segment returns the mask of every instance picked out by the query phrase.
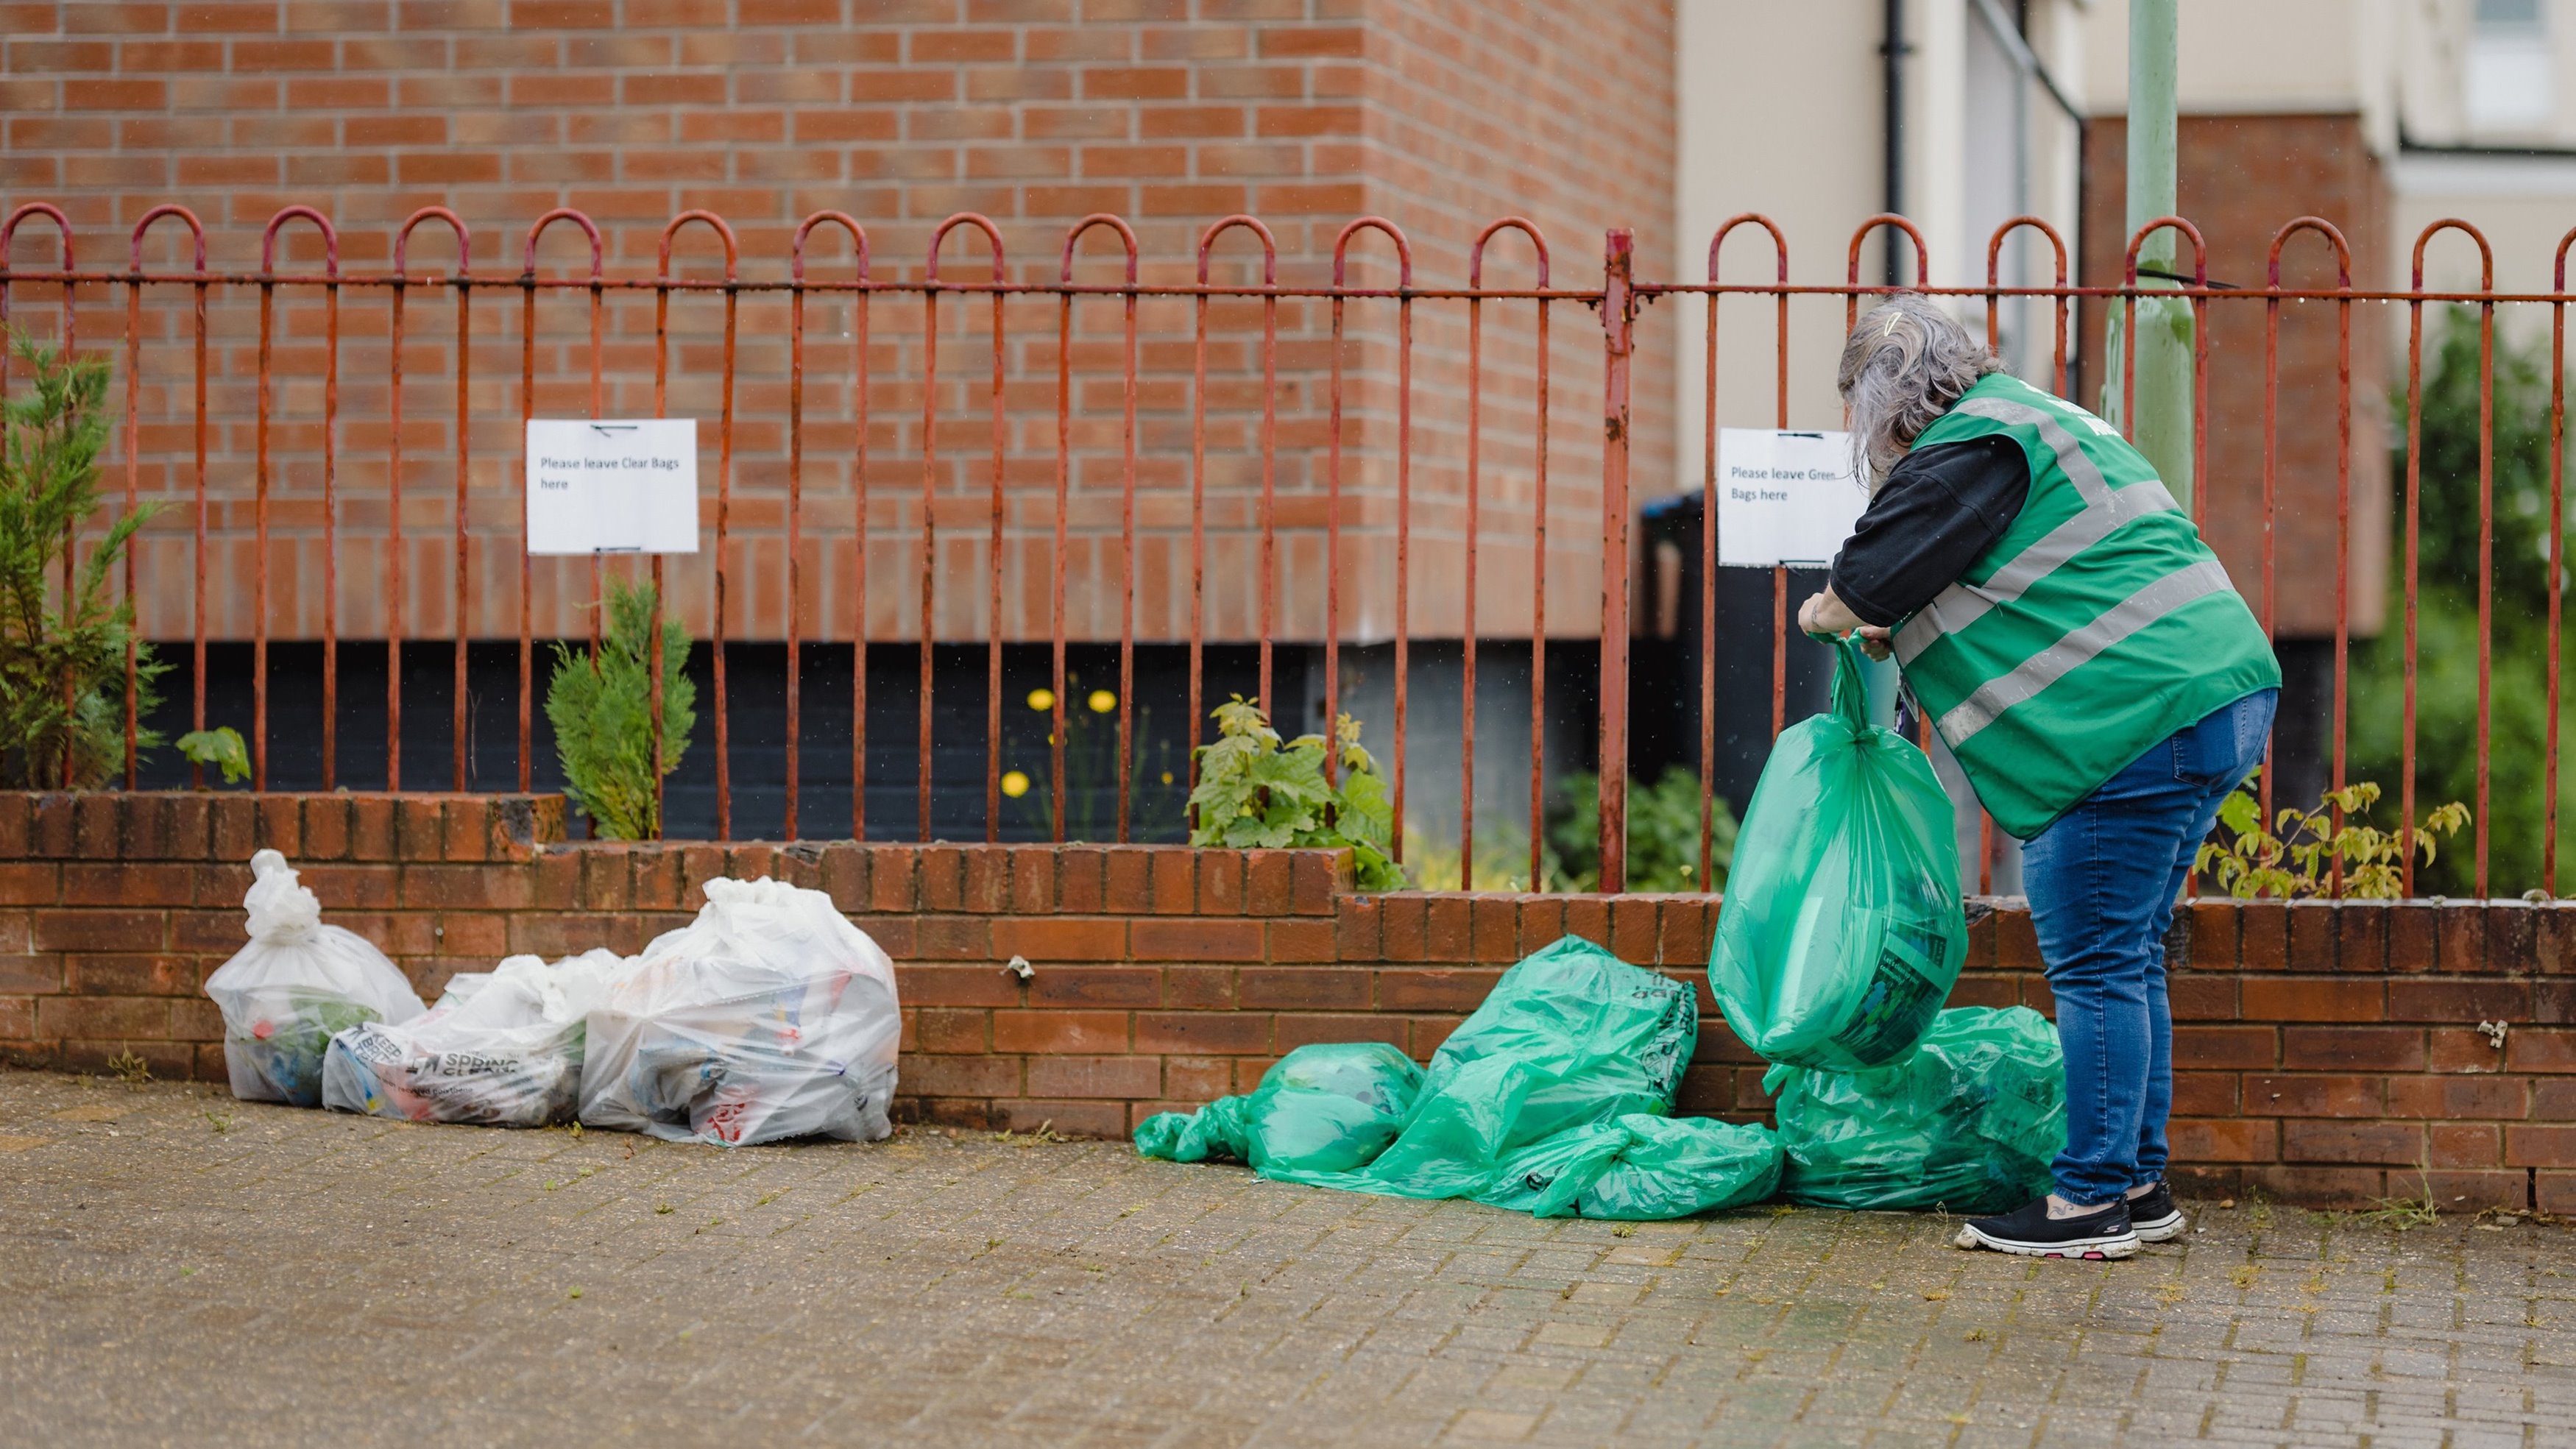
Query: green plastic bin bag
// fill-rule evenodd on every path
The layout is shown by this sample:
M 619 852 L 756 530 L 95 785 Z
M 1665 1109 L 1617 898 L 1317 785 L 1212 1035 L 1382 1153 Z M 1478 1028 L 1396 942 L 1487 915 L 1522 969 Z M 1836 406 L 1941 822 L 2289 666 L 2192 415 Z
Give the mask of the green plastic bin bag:
M 1537 1217 L 1573 1216 L 1618 1220 L 1664 1220 L 1723 1210 L 1765 1200 L 1777 1192 L 1784 1157 L 1777 1137 L 1765 1127 L 1740 1125 L 1707 1118 L 1674 1118 L 1634 1112 L 1608 1122 L 1567 1129 L 1515 1152 L 1503 1162 L 1502 1180 L 1477 1198 L 1488 1205 L 1528 1212 Z
M 1298 1179 L 1322 1185 L 1417 1198 L 1480 1197 L 1505 1181 L 1505 1159 L 1518 1149 L 1561 1132 L 1634 1114 L 1669 1116 L 1697 1036 L 1697 1006 L 1690 987 L 1624 962 L 1593 942 L 1566 936 L 1507 970 L 1477 1010 L 1434 1053 L 1419 1104 L 1399 1137 L 1365 1169 Z
M 1943 1209 L 1964 1214 L 2017 1208 L 2051 1189 L 2050 1163 L 2067 1141 L 2062 1056 L 2055 1026 L 2027 1007 L 1946 1009 L 1910 1057 L 1879 1069 L 1842 1073 L 1779 1065 L 1765 1075 L 1786 1157 L 1783 1192 L 1796 1203 L 1855 1209 Z
M 1139 1154 L 1183 1163 L 1215 1158 L 1242 1161 L 1269 1177 L 1347 1171 L 1368 1164 L 1396 1137 L 1416 1104 L 1424 1078 L 1422 1068 L 1390 1044 L 1312 1044 L 1295 1049 L 1271 1067 L 1251 1094 L 1218 1099 L 1192 1114 L 1162 1113 L 1145 1120 L 1133 1134 Z
M 1731 1028 L 1750 1049 L 1772 1062 L 1831 1070 L 1857 1070 L 1893 1062 L 1922 1037 L 1958 976 L 1966 944 L 1952 806 L 1925 753 L 1894 731 L 1867 723 L 1859 646 L 1840 639 L 1830 710 L 1788 728 L 1774 745 L 1737 836 L 1709 970 L 1714 997 Z

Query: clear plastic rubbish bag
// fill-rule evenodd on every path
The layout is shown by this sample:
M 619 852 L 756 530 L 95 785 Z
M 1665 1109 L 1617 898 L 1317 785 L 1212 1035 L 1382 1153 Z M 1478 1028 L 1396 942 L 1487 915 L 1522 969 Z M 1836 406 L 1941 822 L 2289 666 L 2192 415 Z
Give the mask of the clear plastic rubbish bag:
M 533 955 L 508 956 L 492 972 L 458 974 L 427 1013 L 404 1024 L 367 1023 L 334 1036 L 324 1062 L 322 1101 L 327 1108 L 420 1121 L 538 1128 L 572 1119 L 578 1108 L 588 1013 L 604 999 L 612 975 L 626 964 L 612 951 L 598 949 L 548 965 Z
M 320 1105 L 326 1046 L 337 1033 L 369 1022 L 403 1023 L 421 1015 L 425 1007 L 404 976 L 373 944 L 343 928 L 321 924 L 319 902 L 277 850 L 260 850 L 251 859 L 254 882 L 245 897 L 249 943 L 209 977 L 204 988 L 225 1021 L 225 1058 L 232 1092 L 239 1099 L 277 1101 L 308 1107 Z
M 1389 1044 L 1312 1044 L 1296 1048 L 1269 1069 L 1251 1094 L 1217 1099 L 1193 1114 L 1163 1113 L 1149 1118 L 1135 1129 L 1134 1142 L 1141 1155 L 1186 1163 L 1216 1158 L 1242 1161 L 1264 1175 L 1348 1171 L 1368 1164 L 1397 1136 L 1413 1109 L 1424 1079 L 1421 1067 Z
M 1967 947 L 1952 804 L 1922 750 L 1892 730 L 1868 724 L 1858 644 L 1840 639 L 1830 710 L 1789 727 L 1774 744 L 1737 836 L 1709 970 L 1712 992 L 1730 1027 L 1748 1048 L 1770 1061 L 1829 1070 L 1858 1070 L 1896 1061 L 1923 1036 L 1957 979 Z
M 1944 1209 L 1966 1213 L 2004 1211 L 2021 1206 L 2051 1188 L 2051 1163 L 2067 1141 L 2062 1053 L 2055 1026 L 2029 1007 L 1945 1009 L 1912 1055 L 1885 1067 L 1846 1074 L 1775 1065 L 1764 1078 L 1787 1155 L 1783 1191 L 1793 1202 L 1859 1209 Z
M 656 939 L 610 986 L 602 1003 L 589 1013 L 579 1118 L 587 1126 L 640 1131 L 665 1140 L 744 1145 L 814 1135 L 869 1141 L 888 1136 L 901 1024 L 892 964 L 880 948 L 839 913 L 825 894 L 767 879 L 706 882 L 707 903 L 692 924 Z

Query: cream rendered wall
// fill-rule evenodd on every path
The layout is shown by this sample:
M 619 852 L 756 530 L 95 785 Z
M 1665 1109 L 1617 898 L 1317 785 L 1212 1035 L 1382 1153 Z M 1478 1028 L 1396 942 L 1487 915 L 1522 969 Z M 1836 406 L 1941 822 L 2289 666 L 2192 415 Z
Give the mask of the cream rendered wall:
M 2381 48 L 2372 37 L 2389 34 L 2394 4 L 2425 4 L 2421 0 L 2180 0 L 2178 16 L 2179 106 L 2184 112 L 2340 112 L 2383 103 L 2376 69 Z M 2128 9 L 2127 0 L 2094 0 L 2082 8 L 2085 101 L 2095 114 L 2116 115 L 2125 111 Z
M 1725 219 L 1747 210 L 1764 212 L 1786 232 L 1794 283 L 1840 283 L 1846 278 L 1850 235 L 1883 201 L 1881 7 L 1877 0 L 1677 0 L 1678 217 L 1671 276 L 1704 281 L 1709 240 Z M 1973 284 L 1984 280 L 1985 229 L 1967 221 L 1962 184 L 1962 149 L 1977 139 L 1966 135 L 1965 53 L 1969 27 L 1982 24 L 1965 0 L 1908 0 L 1906 212 L 1926 236 L 1935 283 Z M 1775 307 L 1768 298 L 1734 298 L 1724 304 L 1718 386 L 1719 426 L 1770 426 L 1777 416 Z M 1833 428 L 1842 414 L 1830 378 L 1844 330 L 1842 299 L 1804 296 L 1791 302 L 1789 421 L 1794 427 Z M 2074 129 L 2034 87 L 2030 102 L 2031 205 L 2073 241 L 2077 208 Z M 1673 392 L 1679 464 L 1673 490 L 1699 486 L 1705 461 L 1706 302 L 1695 297 L 1675 300 L 1684 337 Z M 2077 0 L 2041 0 L 2031 6 L 2033 47 L 2066 85 L 2075 85 L 2086 35 Z M 1723 258 L 1728 281 L 1767 280 L 1774 274 L 1773 248 L 1756 227 L 1732 235 Z M 1885 276 L 1882 229 L 1863 247 L 1860 276 L 1871 283 Z M 2046 278 L 2045 248 L 2034 246 L 2031 267 Z M 1960 315 L 1982 325 L 1982 307 L 1971 302 Z
M 1786 234 L 1793 282 L 1840 282 L 1845 275 L 1847 242 L 1856 223 L 1879 210 L 1881 199 L 1880 5 L 1874 0 L 1812 0 L 1794 5 L 1755 0 L 1677 0 L 1678 226 L 1664 275 L 1677 280 L 1706 280 L 1710 239 L 1728 217 L 1751 210 L 1767 214 Z M 1717 418 L 1721 426 L 1771 426 L 1776 416 L 1774 304 L 1767 298 L 1734 298 L 1723 305 Z M 1832 428 L 1841 420 L 1830 373 L 1843 328 L 1840 299 L 1809 297 L 1792 301 L 1789 418 L 1793 427 Z M 1683 338 L 1673 396 L 1681 473 L 1663 491 L 1699 487 L 1704 460 L 1706 301 L 1691 296 L 1656 304 L 1679 308 Z M 1725 280 L 1769 281 L 1775 273 L 1774 248 L 1757 226 L 1733 232 L 1723 254 Z M 1882 275 L 1875 245 L 1863 256 L 1864 277 Z

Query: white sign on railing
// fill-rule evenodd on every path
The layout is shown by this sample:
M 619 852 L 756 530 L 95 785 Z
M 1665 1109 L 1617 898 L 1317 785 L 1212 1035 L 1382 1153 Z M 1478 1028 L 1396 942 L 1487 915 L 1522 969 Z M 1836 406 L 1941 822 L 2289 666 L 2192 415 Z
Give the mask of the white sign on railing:
M 1722 428 L 1717 472 L 1719 563 L 1726 566 L 1824 565 L 1839 551 L 1869 500 L 1853 469 L 1849 433 Z
M 535 555 L 576 555 L 606 553 L 695 553 L 699 547 L 696 419 L 609 420 L 530 419 L 526 428 L 527 551 Z

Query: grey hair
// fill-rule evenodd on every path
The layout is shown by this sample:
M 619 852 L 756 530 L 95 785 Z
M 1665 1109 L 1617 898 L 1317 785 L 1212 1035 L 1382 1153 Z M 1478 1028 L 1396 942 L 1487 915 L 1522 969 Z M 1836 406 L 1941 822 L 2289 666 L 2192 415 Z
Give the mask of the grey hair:
M 1941 416 L 1979 379 L 2002 369 L 1999 359 L 1967 330 L 1918 292 L 1897 292 L 1860 319 L 1845 343 L 1835 383 L 1849 410 L 1855 465 L 1873 495 L 1919 434 Z

